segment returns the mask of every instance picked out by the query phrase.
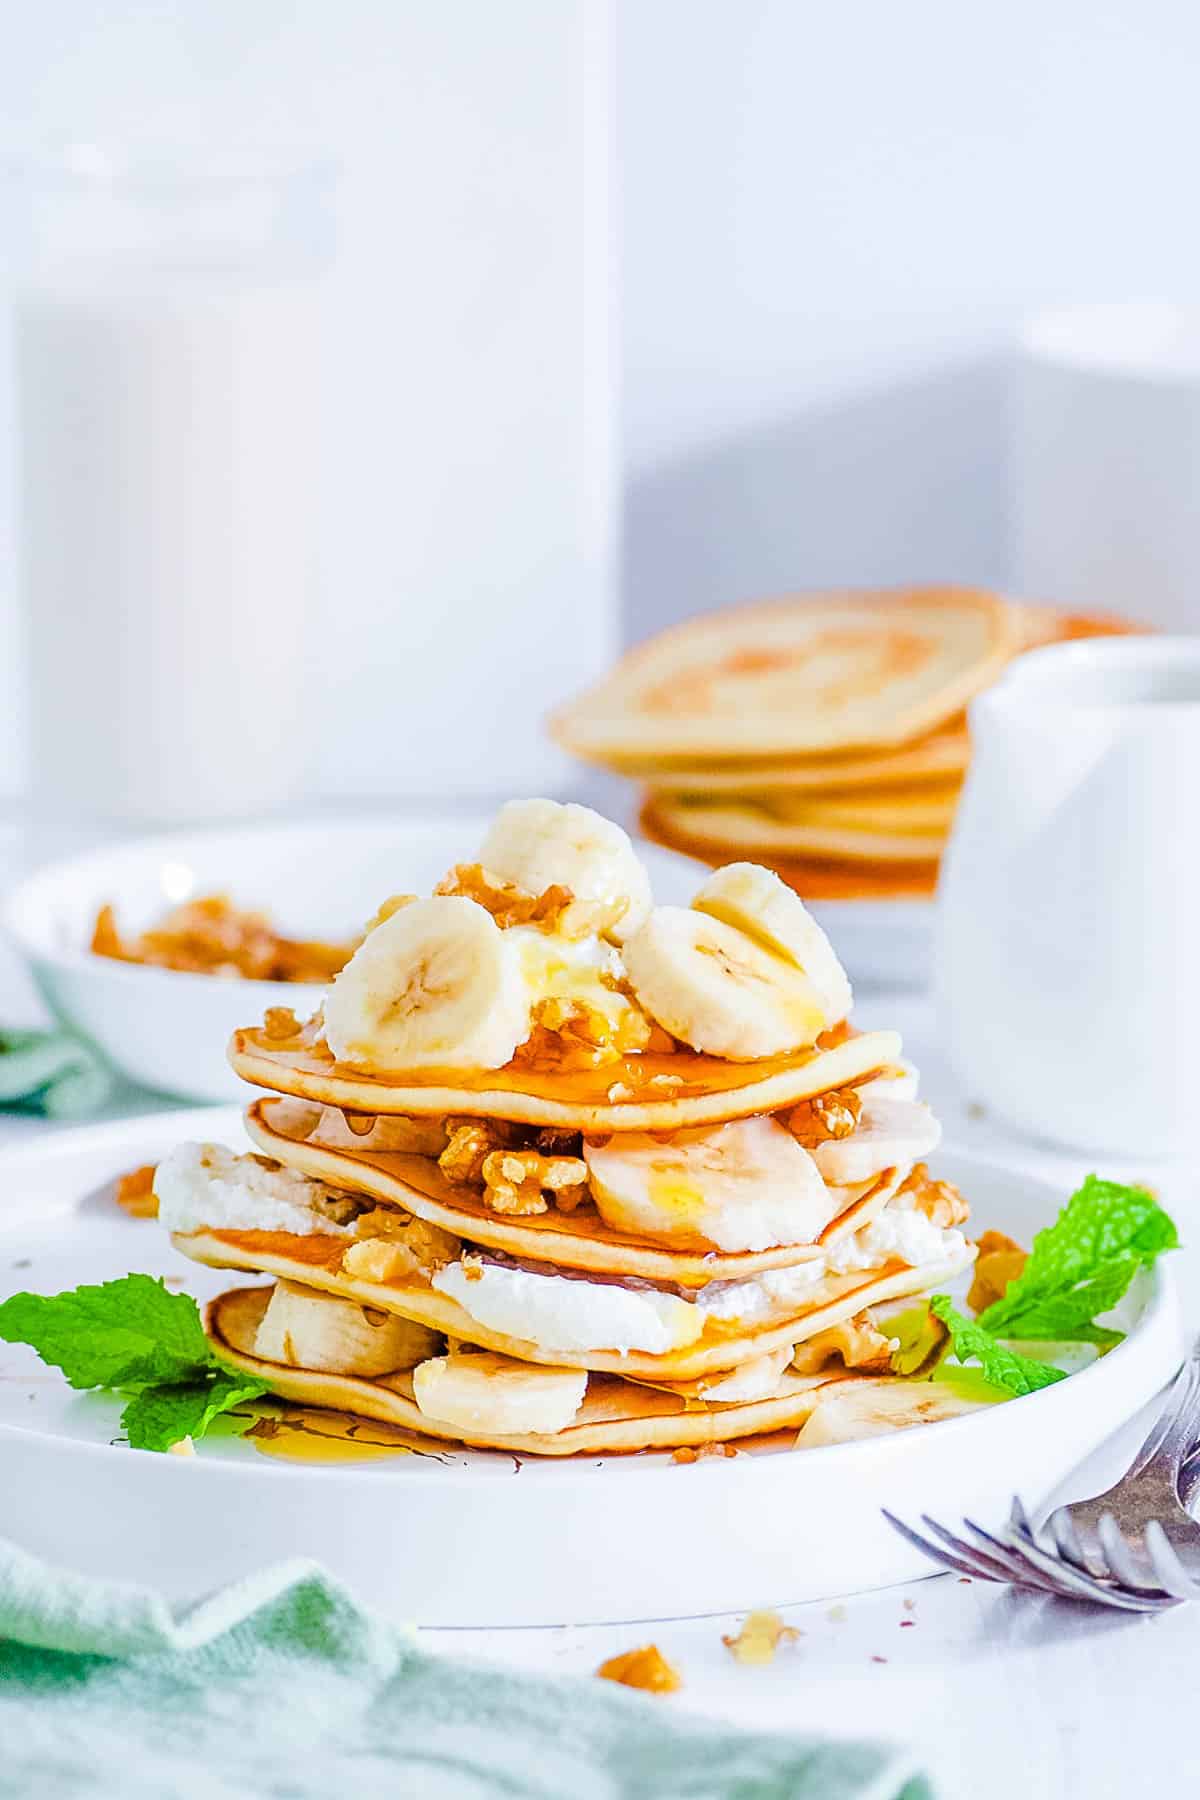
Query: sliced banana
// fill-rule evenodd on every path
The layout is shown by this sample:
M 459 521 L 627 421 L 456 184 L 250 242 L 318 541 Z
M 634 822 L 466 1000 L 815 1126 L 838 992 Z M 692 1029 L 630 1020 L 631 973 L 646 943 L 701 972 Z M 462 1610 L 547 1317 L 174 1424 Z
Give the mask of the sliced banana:
M 446 1355 L 422 1362 L 413 1375 L 414 1396 L 421 1413 L 440 1424 L 464 1431 L 485 1431 L 491 1435 L 555 1434 L 570 1425 L 584 1399 L 588 1379 L 586 1371 L 530 1365 L 494 1352 L 471 1352 Z
M 255 1354 L 268 1361 L 321 1372 L 372 1377 L 411 1367 L 437 1350 L 441 1339 L 422 1325 L 353 1302 L 315 1293 L 291 1281 L 277 1282 L 255 1336 Z
M 725 1404 L 757 1401 L 774 1397 L 793 1354 L 793 1347 L 789 1345 L 779 1350 L 754 1358 L 711 1380 L 698 1383 L 698 1395 L 706 1401 Z
M 860 1098 L 865 1102 L 879 1100 L 916 1101 L 919 1089 L 919 1071 L 912 1062 L 903 1059 L 887 1067 L 873 1080 L 862 1085 L 858 1090 Z
M 325 1000 L 325 1036 L 337 1060 L 376 1071 L 398 1073 L 421 1068 L 492 1069 L 503 1067 L 530 1031 L 530 1001 L 516 949 L 483 906 L 464 896 L 441 896 L 413 902 L 373 928 L 333 984 Z
M 841 1208 L 841 1198 L 830 1193 L 811 1156 L 786 1129 L 770 1117 L 760 1116 L 676 1134 L 667 1141 L 643 1134 L 618 1134 L 598 1144 L 583 1143 L 592 1194 L 602 1220 L 614 1229 L 665 1242 L 702 1239 L 725 1251 L 758 1251 L 784 1244 L 811 1244 Z
M 827 1026 L 844 1020 L 852 1007 L 851 985 L 824 931 L 814 920 L 797 894 L 773 871 L 753 863 L 738 862 L 716 870 L 701 887 L 692 902 L 692 907 L 746 934 L 774 954 L 795 965 L 808 977 L 824 1010 Z
M 796 1448 L 814 1448 L 885 1435 L 900 1429 L 960 1417 L 996 1402 L 966 1398 L 940 1382 L 903 1380 L 895 1376 L 839 1382 L 825 1399 L 821 1399 L 797 1436 Z
M 927 1106 L 919 1101 L 868 1098 L 855 1130 L 846 1138 L 829 1140 L 816 1146 L 812 1152 L 817 1168 L 828 1183 L 847 1186 L 867 1181 L 890 1168 L 906 1171 L 938 1147 L 942 1134 L 940 1125 Z
M 730 925 L 692 909 L 663 906 L 654 908 L 640 930 L 624 944 L 625 969 L 640 1004 L 664 1029 L 696 1050 L 731 1060 L 747 1061 L 811 1046 L 826 1024 L 826 1011 L 811 981 L 798 967 L 771 953 Z
M 652 898 L 649 877 L 627 833 L 614 822 L 581 805 L 539 798 L 506 802 L 492 821 L 481 849 L 481 861 L 488 870 L 536 895 L 557 884 L 568 888 L 578 901 L 598 906 L 596 929 L 619 943 L 637 930 L 651 910 Z

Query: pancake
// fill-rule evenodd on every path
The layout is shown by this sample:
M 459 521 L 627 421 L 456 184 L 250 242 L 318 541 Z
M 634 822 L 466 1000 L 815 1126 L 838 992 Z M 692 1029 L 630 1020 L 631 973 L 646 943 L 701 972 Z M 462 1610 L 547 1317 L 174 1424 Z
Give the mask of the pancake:
M 700 803 L 659 797 L 654 804 L 654 816 L 667 838 L 678 834 L 717 860 L 799 856 L 816 861 L 827 859 L 842 862 L 925 864 L 936 860 L 945 846 L 947 826 L 915 826 L 902 830 L 861 826 L 792 822 L 747 801 Z
M 564 746 L 579 756 L 603 763 L 614 757 L 742 757 L 861 751 L 906 744 L 946 722 L 1004 666 L 1019 644 L 1014 613 L 1000 597 L 980 590 L 946 586 L 817 594 L 746 605 L 698 617 L 652 638 L 625 656 L 609 676 L 555 716 L 550 729 Z
M 845 1203 L 814 1244 L 783 1246 L 756 1252 L 724 1252 L 700 1239 L 694 1249 L 683 1249 L 613 1231 L 591 1208 L 514 1218 L 496 1215 L 475 1191 L 447 1182 L 432 1157 L 370 1150 L 368 1140 L 351 1135 L 339 1113 L 314 1109 L 292 1099 L 257 1100 L 246 1112 L 247 1131 L 260 1151 L 304 1175 L 399 1208 L 466 1240 L 526 1261 L 543 1262 L 574 1270 L 633 1277 L 683 1286 L 700 1286 L 715 1280 L 738 1280 L 812 1259 L 875 1219 L 895 1193 L 900 1177 L 894 1169 L 872 1182 L 840 1190 Z
M 679 1049 L 671 1053 L 630 1056 L 596 1069 L 564 1072 L 509 1063 L 504 1069 L 477 1073 L 420 1071 L 402 1077 L 373 1075 L 337 1064 L 323 1041 L 313 1041 L 307 1032 L 283 1041 L 255 1028 L 235 1032 L 228 1056 L 234 1071 L 253 1086 L 354 1112 L 388 1115 L 489 1117 L 538 1126 L 557 1126 L 594 1135 L 631 1131 L 672 1131 L 775 1111 L 835 1088 L 860 1083 L 901 1057 L 900 1036 L 888 1031 L 852 1035 L 826 1049 L 818 1048 L 742 1064 Z
M 854 861 L 773 856 L 757 858 L 772 869 L 806 901 L 849 900 L 862 901 L 929 900 L 935 895 L 939 871 L 938 860 L 902 864 L 874 865 Z M 691 857 L 709 868 L 726 861 L 728 855 L 663 825 L 652 799 L 643 806 L 639 822 L 641 833 L 647 839 L 673 851 Z
M 662 1353 L 548 1349 L 485 1326 L 419 1274 L 384 1283 L 352 1277 L 340 1270 L 346 1240 L 318 1234 L 306 1236 L 270 1231 L 206 1230 L 188 1234 L 172 1233 L 172 1244 L 183 1254 L 204 1265 L 272 1275 L 409 1319 L 444 1335 L 532 1363 L 615 1374 L 681 1381 L 726 1369 L 801 1341 L 878 1302 L 921 1292 L 960 1272 L 965 1263 L 958 1259 L 915 1268 L 893 1260 L 874 1270 L 827 1276 L 808 1290 L 812 1297 L 805 1306 L 741 1324 L 709 1317 L 699 1338 L 687 1346 Z
M 784 823 L 834 829 L 905 833 L 915 830 L 949 831 L 961 792 L 960 782 L 888 789 L 819 794 L 746 793 L 746 802 Z
M 467 1433 L 428 1418 L 415 1404 L 411 1372 L 370 1379 L 290 1368 L 255 1356 L 253 1346 L 258 1325 L 269 1299 L 270 1289 L 260 1287 L 229 1291 L 210 1303 L 204 1325 L 214 1349 L 223 1361 L 249 1373 L 286 1401 L 341 1411 L 403 1427 L 418 1435 L 521 1454 L 558 1456 L 661 1450 L 739 1439 L 802 1425 L 829 1388 L 869 1379 L 832 1367 L 827 1375 L 783 1375 L 776 1395 L 767 1400 L 726 1404 L 700 1403 L 611 1376 L 591 1375 L 583 1403 L 571 1425 L 556 1433 L 512 1436 Z
M 896 749 L 857 756 L 813 756 L 800 759 L 672 764 L 659 762 L 624 768 L 620 772 L 639 776 L 652 793 L 835 792 L 943 781 L 964 774 L 970 759 L 970 740 L 964 719 L 959 718 L 916 742 Z

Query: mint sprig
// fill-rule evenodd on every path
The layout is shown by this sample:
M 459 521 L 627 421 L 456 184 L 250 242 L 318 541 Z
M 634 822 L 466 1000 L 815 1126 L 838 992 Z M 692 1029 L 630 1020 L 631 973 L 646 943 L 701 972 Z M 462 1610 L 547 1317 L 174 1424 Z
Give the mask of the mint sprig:
M 1161 1253 L 1178 1247 L 1178 1233 L 1172 1220 L 1147 1190 L 1108 1181 L 1091 1174 L 1065 1205 L 1054 1223 L 1038 1233 L 1023 1271 L 977 1320 L 985 1330 L 1003 1338 L 1089 1342 L 1108 1348 L 1121 1339 L 1122 1333 L 1095 1324 L 1096 1317 L 1112 1309 L 1123 1297 L 1140 1268 L 1149 1268 Z
M 936 1295 L 930 1299 L 930 1311 L 945 1324 L 950 1334 L 950 1344 L 956 1358 L 963 1363 L 977 1363 L 987 1381 L 1015 1396 L 1024 1395 L 1066 1378 L 1064 1371 L 1014 1351 L 998 1341 L 989 1331 L 957 1310 L 947 1295 Z
M 185 1438 L 200 1439 L 218 1417 L 266 1392 L 264 1385 L 219 1361 L 206 1337 L 195 1301 L 188 1295 L 170 1292 L 161 1281 L 141 1273 L 49 1296 L 22 1292 L 0 1304 L 0 1340 L 30 1345 L 44 1362 L 60 1368 L 71 1386 L 82 1389 L 109 1388 L 130 1397 L 120 1419 L 131 1447 L 163 1452 Z

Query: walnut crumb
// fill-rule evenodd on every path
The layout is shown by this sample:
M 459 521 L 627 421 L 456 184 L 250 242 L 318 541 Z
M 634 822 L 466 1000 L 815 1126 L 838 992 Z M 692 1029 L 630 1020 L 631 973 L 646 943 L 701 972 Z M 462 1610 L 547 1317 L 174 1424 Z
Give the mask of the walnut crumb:
M 114 1195 L 117 1205 L 134 1218 L 156 1218 L 158 1214 L 158 1200 L 153 1187 L 156 1165 L 147 1164 L 130 1171 L 118 1178 Z
M 197 1453 L 192 1439 L 189 1435 L 168 1446 L 168 1454 L 186 1457 L 194 1457 Z
M 682 1687 L 682 1679 L 677 1669 L 663 1657 L 657 1646 L 652 1644 L 611 1657 L 595 1671 L 598 1677 L 651 1693 L 669 1693 L 677 1691 Z
M 798 1641 L 801 1634 L 797 1628 L 786 1625 L 775 1611 L 762 1610 L 749 1612 L 736 1636 L 723 1635 L 722 1642 L 737 1662 L 745 1665 L 756 1666 L 768 1664 L 773 1660 L 779 1645 Z
M 787 1114 L 784 1122 L 802 1147 L 813 1148 L 825 1142 L 843 1139 L 851 1135 L 858 1125 L 863 1105 L 861 1097 L 853 1088 L 843 1088 L 818 1095 L 801 1102 Z
M 289 1007 L 273 1006 L 266 1009 L 263 1019 L 263 1033 L 269 1039 L 282 1041 L 296 1036 L 302 1028 L 294 1010 Z

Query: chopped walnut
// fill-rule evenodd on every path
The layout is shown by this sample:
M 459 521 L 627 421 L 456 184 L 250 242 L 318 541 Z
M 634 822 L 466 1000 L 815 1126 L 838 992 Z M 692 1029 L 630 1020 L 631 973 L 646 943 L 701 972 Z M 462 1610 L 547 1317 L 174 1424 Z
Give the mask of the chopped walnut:
M 343 967 L 356 946 L 286 938 L 279 935 L 263 913 L 239 910 L 225 894 L 197 896 L 170 910 L 153 926 L 133 939 L 123 939 L 111 905 L 102 906 L 97 916 L 90 945 L 92 953 L 131 963 L 220 976 L 295 982 L 326 982 Z
M 117 1204 L 130 1216 L 138 1218 L 156 1218 L 158 1214 L 158 1200 L 153 1187 L 156 1165 L 148 1164 L 128 1172 L 118 1178 L 114 1196 Z
M 446 1147 L 438 1157 L 438 1165 L 445 1178 L 453 1184 L 477 1186 L 482 1183 L 484 1161 L 496 1150 L 512 1146 L 513 1128 L 500 1121 L 485 1119 L 449 1119 L 445 1121 L 447 1137 Z
M 898 1190 L 893 1203 L 899 1210 L 916 1210 L 922 1212 L 933 1225 L 944 1229 L 959 1225 L 969 1217 L 969 1205 L 959 1189 L 948 1181 L 930 1179 L 926 1163 L 918 1163 Z
M 818 1095 L 801 1102 L 786 1116 L 784 1123 L 801 1145 L 806 1148 L 813 1148 L 824 1142 L 843 1139 L 851 1135 L 857 1126 L 861 1115 L 863 1103 L 860 1095 L 853 1088 L 843 1088 Z
M 449 1232 L 403 1213 L 395 1208 L 379 1206 L 365 1213 L 356 1222 L 357 1242 L 347 1248 L 342 1257 L 342 1268 L 348 1275 L 371 1281 L 390 1282 L 438 1268 L 455 1259 L 461 1250 L 460 1240 Z
M 749 1612 L 736 1636 L 722 1635 L 722 1642 L 737 1662 L 749 1666 L 762 1666 L 772 1662 L 779 1645 L 798 1641 L 801 1634 L 797 1628 L 786 1625 L 775 1611 L 764 1610 Z
M 628 1009 L 614 1019 L 607 1012 L 577 997 L 551 996 L 538 1001 L 532 1010 L 530 1035 L 516 1050 L 513 1061 L 521 1065 L 565 1070 L 601 1067 L 644 1052 L 651 1042 L 654 1027 L 641 1011 Z
M 567 1210 L 573 1210 L 583 1196 L 578 1190 L 585 1189 L 588 1177 L 586 1164 L 577 1157 L 548 1157 L 535 1149 L 493 1151 L 485 1160 L 482 1168 L 485 1204 L 498 1213 L 525 1215 L 541 1213 L 548 1209 L 547 1192 L 561 1202 L 562 1195 L 568 1198 Z
M 860 1313 L 813 1336 L 796 1347 L 791 1366 L 799 1374 L 819 1373 L 834 1357 L 840 1357 L 846 1368 L 866 1374 L 886 1374 L 890 1372 L 893 1342 L 876 1327 L 865 1313 Z
M 1028 1253 L 1014 1240 L 1002 1232 L 987 1230 L 977 1239 L 978 1255 L 974 1268 L 972 1284 L 967 1297 L 967 1305 L 977 1315 L 1003 1296 L 1011 1282 L 1021 1274 L 1028 1259 Z
M 708 1441 L 697 1447 L 681 1446 L 672 1451 L 672 1460 L 678 1464 L 689 1465 L 705 1459 L 734 1459 L 742 1453 L 734 1446 L 720 1441 Z M 685 1407 L 685 1410 L 705 1410 L 703 1401 L 699 1401 L 693 1406 Z
M 655 1645 L 648 1645 L 613 1657 L 604 1662 L 596 1672 L 599 1677 L 650 1693 L 670 1693 L 679 1690 L 683 1684 L 680 1674 L 663 1656 Z

